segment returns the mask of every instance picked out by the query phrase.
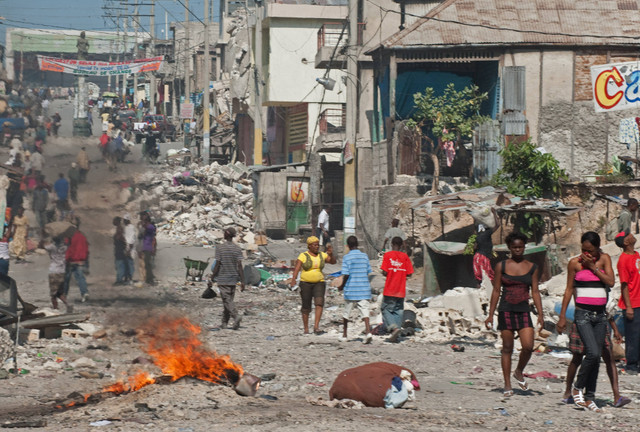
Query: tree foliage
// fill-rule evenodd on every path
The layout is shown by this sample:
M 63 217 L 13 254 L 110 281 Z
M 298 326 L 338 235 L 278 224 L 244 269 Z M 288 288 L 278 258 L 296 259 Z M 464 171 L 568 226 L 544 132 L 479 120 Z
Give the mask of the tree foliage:
M 424 93 L 414 93 L 414 107 L 416 111 L 412 117 L 407 123 L 407 127 L 420 135 L 424 143 L 423 148 L 430 157 L 434 166 L 432 189 L 432 194 L 437 194 L 439 181 L 440 169 L 438 156 L 442 150 L 443 143 L 452 142 L 459 145 L 462 139 L 471 137 L 474 129 L 478 124 L 488 121 L 488 117 L 480 115 L 480 104 L 489 97 L 486 93 L 480 93 L 477 86 L 471 85 L 459 91 L 455 89 L 455 85 L 451 83 L 446 88 L 441 96 L 435 96 L 434 88 L 426 88 Z
M 477 86 L 471 85 L 460 91 L 455 90 L 455 86 L 452 82 L 446 88 L 442 96 L 435 96 L 434 88 L 426 88 L 424 93 L 414 93 L 414 106 L 416 110 L 411 120 L 406 123 L 408 127 L 413 129 L 418 128 L 425 133 L 429 129 L 432 135 L 442 141 L 452 141 L 456 142 L 463 138 L 471 138 L 475 126 L 490 119 L 479 114 L 480 104 L 488 98 L 488 93 L 480 93 Z M 428 141 L 432 139 L 427 136 Z
M 508 192 L 523 198 L 557 197 L 560 193 L 560 181 L 568 179 L 565 171 L 560 167 L 559 163 L 551 154 L 541 152 L 530 139 L 520 143 L 515 143 L 505 146 L 500 152 L 503 162 L 502 167 L 496 175 L 496 184 L 506 187 Z

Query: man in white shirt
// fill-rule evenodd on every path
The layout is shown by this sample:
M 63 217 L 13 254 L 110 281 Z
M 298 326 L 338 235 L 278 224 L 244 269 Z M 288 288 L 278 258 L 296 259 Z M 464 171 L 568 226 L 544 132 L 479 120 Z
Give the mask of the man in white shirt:
M 136 250 L 135 245 L 137 238 L 137 232 L 135 225 L 131 223 L 131 217 L 128 213 L 123 216 L 124 230 L 124 236 L 127 247 L 126 250 L 127 258 L 125 262 L 125 283 L 130 283 L 132 280 L 134 272 L 134 267 Z
M 318 217 L 318 221 L 317 226 L 319 232 L 320 242 L 321 245 L 324 246 L 325 250 L 330 238 L 329 233 L 329 217 L 330 219 L 329 213 L 331 210 L 331 206 L 323 207 L 323 208 Z

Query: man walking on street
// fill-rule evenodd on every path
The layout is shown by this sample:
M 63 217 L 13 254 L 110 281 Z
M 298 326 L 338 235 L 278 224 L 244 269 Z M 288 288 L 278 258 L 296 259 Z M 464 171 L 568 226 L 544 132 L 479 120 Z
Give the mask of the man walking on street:
M 136 241 L 137 235 L 135 226 L 131 222 L 131 217 L 128 213 L 123 216 L 124 232 L 124 236 L 126 244 L 125 275 L 125 282 L 128 283 L 132 281 L 135 267 L 134 262 L 136 251 Z
M 615 239 L 615 244 L 622 248 L 623 252 L 620 256 L 618 261 L 617 268 L 621 285 L 621 296 L 617 306 L 624 311 L 624 322 L 625 344 L 626 366 L 625 371 L 629 374 L 637 375 L 640 367 L 640 275 L 639 271 L 640 259 L 640 254 L 634 248 L 636 242 L 636 238 L 628 232 L 621 232 Z
M 47 222 L 48 222 L 46 213 L 49 201 L 49 194 L 43 183 L 41 176 L 37 180 L 37 184 L 32 194 L 32 209 L 35 215 L 36 221 L 39 228 L 39 233 L 41 240 L 44 236 L 44 228 Z
M 232 227 L 224 229 L 224 243 L 216 247 L 216 252 L 215 257 L 216 263 L 211 275 L 211 280 L 217 282 L 224 308 L 220 328 L 225 329 L 228 325 L 231 318 L 233 321 L 232 329 L 236 330 L 239 328 L 242 316 L 238 314 L 234 301 L 235 291 L 237 282 L 240 282 L 240 291 L 244 291 L 245 286 L 244 281 L 244 276 L 242 264 L 242 250 L 233 241 L 237 231 Z
M 71 167 L 68 172 L 69 184 L 70 198 L 73 203 L 77 203 L 77 193 L 78 187 L 80 180 L 80 172 L 76 162 L 72 162 Z
M 627 202 L 627 206 L 623 209 L 618 218 L 618 233 L 623 232 L 630 233 L 632 232 L 631 228 L 632 222 L 637 221 L 636 214 L 639 206 L 638 201 L 634 198 L 629 198 Z M 638 232 L 637 225 L 636 227 L 636 235 Z
M 140 214 L 141 219 L 140 223 L 141 229 L 139 234 L 142 238 L 142 252 L 144 261 L 145 275 L 145 282 L 149 285 L 155 285 L 155 279 L 153 271 L 153 263 L 156 246 L 156 227 L 151 221 L 149 213 L 145 211 Z
M 69 183 L 65 177 L 63 173 L 59 173 L 59 177 L 54 184 L 54 190 L 57 197 L 57 208 L 60 213 L 59 220 L 64 220 L 68 211 L 71 209 L 68 202 L 69 194 Z
M 90 164 L 88 156 L 86 152 L 86 148 L 83 146 L 78 154 L 76 158 L 76 162 L 80 171 L 80 183 L 85 183 L 86 181 L 87 174 L 90 168 Z
M 67 299 L 70 286 L 71 278 L 73 275 L 79 288 L 81 295 L 81 300 L 83 303 L 87 301 L 89 297 L 84 271 L 88 264 L 89 250 L 88 242 L 83 233 L 79 229 L 80 221 L 77 217 L 75 220 L 76 230 L 70 241 L 66 254 L 66 261 L 67 265 L 64 284 L 64 294 Z
M 340 340 L 347 341 L 347 330 L 349 318 L 352 309 L 355 305 L 360 312 L 365 325 L 365 338 L 363 342 L 366 344 L 370 343 L 372 339 L 369 317 L 369 302 L 371 298 L 371 288 L 368 277 L 368 274 L 372 272 L 368 256 L 362 252 L 358 250 L 358 242 L 356 236 L 349 236 L 347 240 L 347 245 L 350 250 L 344 257 L 343 260 L 341 273 L 346 280 L 344 283 L 344 290 L 345 308 L 343 316 L 343 334 Z
M 122 221 L 120 217 L 114 217 L 113 222 L 112 222 L 115 228 L 113 239 L 114 245 L 114 252 L 116 275 L 116 280 L 114 284 L 116 286 L 125 284 L 126 268 L 126 247 L 127 247 L 124 235 L 124 229 L 122 225 Z
M 319 232 L 319 236 L 321 241 L 321 246 L 323 246 L 326 252 L 327 243 L 328 244 L 330 239 L 329 230 L 330 226 L 329 225 L 329 220 L 330 216 L 331 206 L 323 207 L 323 208 L 318 217 L 318 221 L 317 226 Z
M 410 259 L 408 255 L 401 251 L 403 244 L 403 239 L 397 236 L 391 239 L 392 250 L 384 254 L 381 269 L 386 278 L 381 309 L 383 320 L 387 331 L 391 333 L 390 342 L 397 342 L 402 326 L 404 306 L 404 300 L 406 296 L 406 278 L 412 274 L 414 270 Z
M 403 252 L 405 252 L 404 247 L 404 242 L 407 238 L 407 237 L 403 230 L 398 227 L 399 223 L 399 219 L 395 218 L 391 222 L 391 227 L 385 232 L 383 245 L 382 247 L 383 253 L 386 249 L 387 242 L 391 242 L 394 237 L 400 237 L 403 241 Z

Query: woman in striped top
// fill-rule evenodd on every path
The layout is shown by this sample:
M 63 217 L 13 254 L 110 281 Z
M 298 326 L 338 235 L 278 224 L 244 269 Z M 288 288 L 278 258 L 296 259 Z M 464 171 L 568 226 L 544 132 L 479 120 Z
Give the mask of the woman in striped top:
M 605 310 L 610 287 L 614 285 L 614 275 L 610 256 L 600 250 L 600 236 L 596 233 L 591 231 L 583 234 L 581 239 L 582 247 L 581 256 L 572 258 L 568 264 L 567 284 L 564 295 L 557 329 L 560 334 L 566 329 L 566 311 L 571 299 L 575 295 L 575 322 L 585 349 L 585 356 L 580 368 L 577 380 L 573 386 L 572 393 L 573 399 L 576 405 L 586 410 L 601 412 L 594 401 L 599 367 L 599 361 L 605 339 L 607 328 L 607 320 Z

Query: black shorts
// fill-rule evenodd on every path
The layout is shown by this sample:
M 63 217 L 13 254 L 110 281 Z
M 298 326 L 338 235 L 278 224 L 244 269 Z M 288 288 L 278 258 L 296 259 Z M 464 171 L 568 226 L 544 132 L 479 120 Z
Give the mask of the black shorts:
M 531 323 L 531 317 L 529 312 L 520 312 L 500 311 L 498 317 L 498 326 L 497 330 L 509 330 L 516 331 L 525 328 L 533 327 Z
M 324 281 L 315 283 L 310 283 L 301 281 L 299 285 L 302 302 L 301 312 L 305 313 L 309 313 L 311 310 L 311 304 L 313 298 L 315 306 L 324 306 L 324 299 L 325 295 L 326 285 Z

